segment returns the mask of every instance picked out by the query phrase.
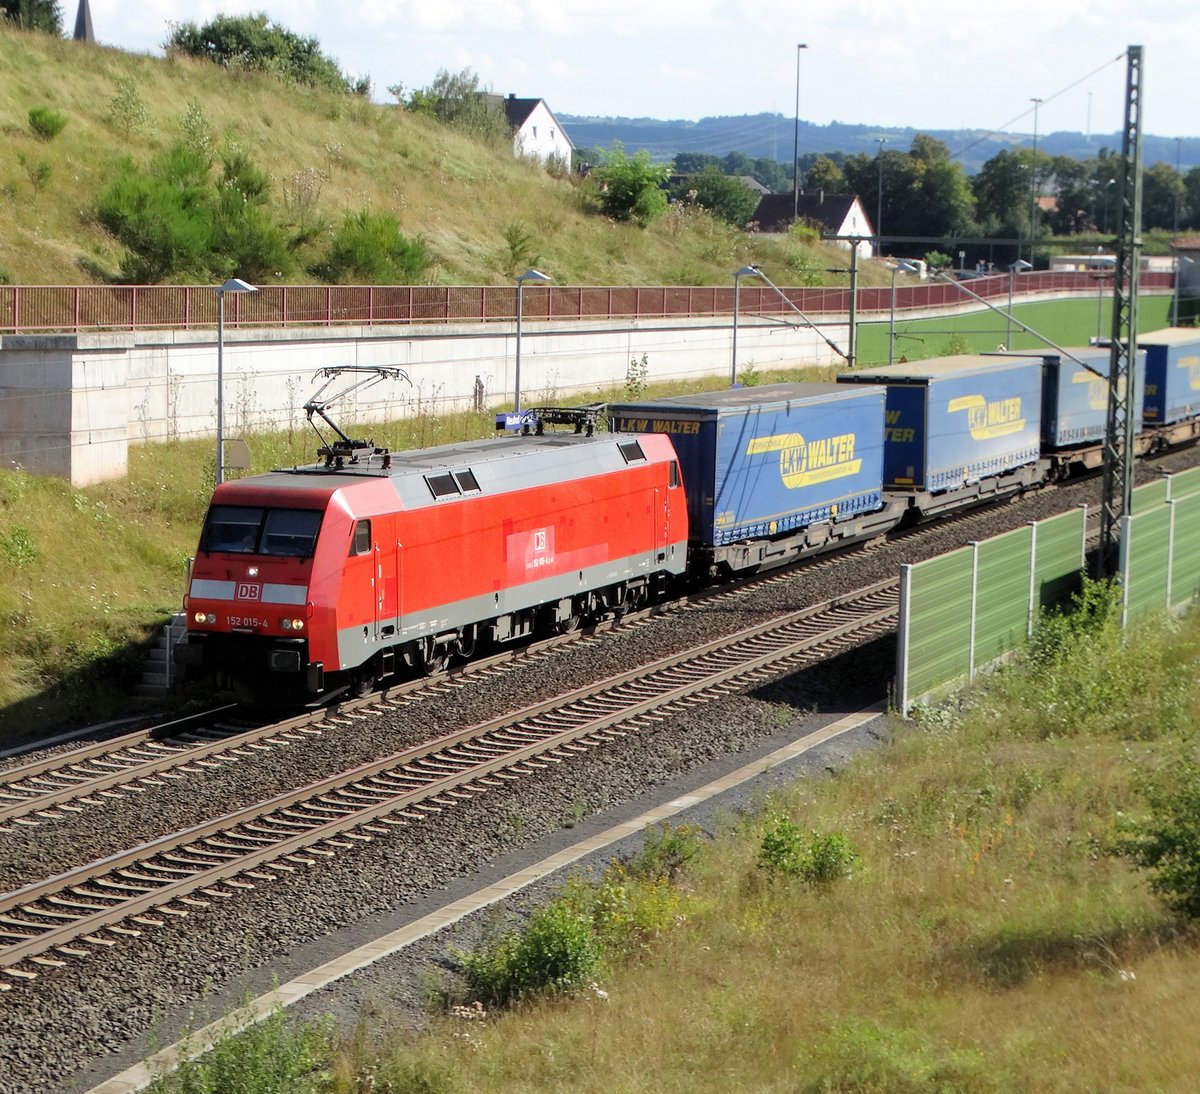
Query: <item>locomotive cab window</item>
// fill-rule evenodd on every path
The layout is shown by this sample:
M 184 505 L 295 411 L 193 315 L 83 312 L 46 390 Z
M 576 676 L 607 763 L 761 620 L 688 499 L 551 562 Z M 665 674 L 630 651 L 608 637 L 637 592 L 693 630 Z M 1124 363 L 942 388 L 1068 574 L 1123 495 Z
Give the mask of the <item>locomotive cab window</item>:
M 220 505 L 211 507 L 202 533 L 201 550 L 211 552 L 258 554 L 282 557 L 309 557 L 313 552 L 321 520 L 321 512 L 306 510 L 267 509 L 259 507 Z
M 371 550 L 371 520 L 361 520 L 356 523 L 350 554 L 354 556 L 369 554 Z
M 617 444 L 626 463 L 637 462 L 644 462 L 646 458 L 639 442 L 635 440 L 631 440 Z
M 260 553 L 274 556 L 306 558 L 313 554 L 321 519 L 321 512 L 306 510 L 266 510 Z

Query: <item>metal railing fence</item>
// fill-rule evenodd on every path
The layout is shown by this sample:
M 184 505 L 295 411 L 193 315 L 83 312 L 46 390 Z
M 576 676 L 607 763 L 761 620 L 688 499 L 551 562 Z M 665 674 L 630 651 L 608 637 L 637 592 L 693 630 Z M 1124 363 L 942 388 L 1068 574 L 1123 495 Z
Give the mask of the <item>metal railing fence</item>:
M 235 294 L 225 303 L 227 327 L 358 326 L 465 323 L 516 320 L 516 286 L 262 286 L 255 294 Z M 0 286 L 0 334 L 210 329 L 217 325 L 217 298 L 214 286 L 31 286 Z M 705 318 L 732 314 L 735 289 L 731 286 L 548 286 L 523 292 L 523 320 L 621 320 Z M 850 292 L 846 287 L 783 288 L 786 301 L 766 286 L 741 285 L 739 310 L 747 315 L 784 315 L 796 309 L 813 316 L 845 315 L 849 312 Z M 971 300 L 953 284 L 941 281 L 896 287 L 896 310 L 907 311 L 968 304 Z M 1014 285 L 1019 294 L 1100 291 L 1095 273 L 1036 271 L 1018 275 Z M 893 305 L 890 287 L 858 288 L 857 308 L 860 313 L 885 312 Z M 974 294 L 991 299 L 1007 297 L 1011 287 L 1008 274 L 972 278 L 967 284 Z M 1171 273 L 1142 274 L 1143 289 L 1170 289 L 1174 283 Z

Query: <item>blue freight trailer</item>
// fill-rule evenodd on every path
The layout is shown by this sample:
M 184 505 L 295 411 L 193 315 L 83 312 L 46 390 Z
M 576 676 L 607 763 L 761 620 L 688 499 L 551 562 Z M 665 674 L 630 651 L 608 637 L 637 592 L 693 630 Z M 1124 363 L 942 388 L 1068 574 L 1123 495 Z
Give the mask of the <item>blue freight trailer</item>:
M 1138 335 L 1139 349 L 1146 351 L 1146 384 L 1143 420 L 1148 427 L 1168 425 L 1200 415 L 1200 331 L 1194 328 L 1168 328 Z
M 658 432 L 670 435 L 679 456 L 693 543 L 708 548 L 779 536 L 820 525 L 822 533 L 812 535 L 794 552 L 841 535 L 831 525 L 850 526 L 858 517 L 882 510 L 884 391 L 879 386 L 856 389 L 829 383 L 791 383 L 739 388 L 651 401 L 608 404 L 609 427 L 619 432 Z M 746 565 L 760 565 L 766 555 L 747 556 Z
M 1040 446 L 1043 359 L 1005 355 L 963 355 L 863 370 L 838 375 L 840 385 L 886 385 L 884 483 L 886 489 L 936 494 L 972 486 L 1039 461 Z
M 1044 363 L 1043 380 L 1043 445 L 1048 449 L 1060 449 L 1103 442 L 1107 423 L 1110 352 L 1108 348 L 1087 347 L 1067 349 L 1075 360 L 1057 353 L 1039 354 Z M 1137 423 L 1142 420 L 1146 383 L 1146 353 L 1139 351 L 1134 372 L 1133 405 L 1130 412 Z

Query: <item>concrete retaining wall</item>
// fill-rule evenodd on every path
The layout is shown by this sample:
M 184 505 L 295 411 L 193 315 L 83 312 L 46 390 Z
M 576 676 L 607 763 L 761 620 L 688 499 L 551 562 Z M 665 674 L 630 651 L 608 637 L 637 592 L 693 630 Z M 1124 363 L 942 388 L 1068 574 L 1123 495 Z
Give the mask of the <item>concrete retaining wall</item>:
M 0 466 L 59 476 L 79 486 L 125 475 L 129 443 L 216 436 L 216 331 L 0 336 Z M 316 392 L 318 369 L 339 365 L 402 367 L 412 383 L 385 381 L 332 410 L 335 420 L 365 422 L 468 409 L 479 400 L 486 409 L 511 408 L 516 377 L 515 328 L 508 323 L 397 329 L 387 327 L 226 330 L 223 342 L 225 436 L 304 425 L 303 404 Z M 732 328 L 730 319 L 641 321 L 634 324 L 526 322 L 522 326 L 520 371 L 523 406 L 551 403 L 564 396 L 623 385 L 631 361 L 646 357 L 650 382 L 730 375 Z M 762 370 L 841 361 L 814 330 L 742 316 L 737 331 L 738 366 Z M 848 329 L 842 324 L 822 328 L 828 337 L 844 348 Z

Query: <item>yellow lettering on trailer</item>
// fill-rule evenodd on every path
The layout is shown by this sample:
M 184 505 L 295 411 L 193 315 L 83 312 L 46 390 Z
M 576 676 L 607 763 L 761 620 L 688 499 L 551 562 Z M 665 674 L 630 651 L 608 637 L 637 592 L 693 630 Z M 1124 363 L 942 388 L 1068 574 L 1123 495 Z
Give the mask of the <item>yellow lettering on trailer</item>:
M 854 475 L 860 471 L 862 460 L 855 457 L 856 434 L 848 433 L 807 441 L 799 432 L 756 438 L 749 443 L 746 453 L 750 456 L 777 452 L 779 457 L 779 470 L 782 482 L 789 489 L 798 489 Z
M 969 432 L 974 440 L 989 440 L 1020 432 L 1025 426 L 1020 397 L 1013 397 L 989 402 L 980 394 L 952 398 L 947 405 L 947 413 L 966 412 Z

